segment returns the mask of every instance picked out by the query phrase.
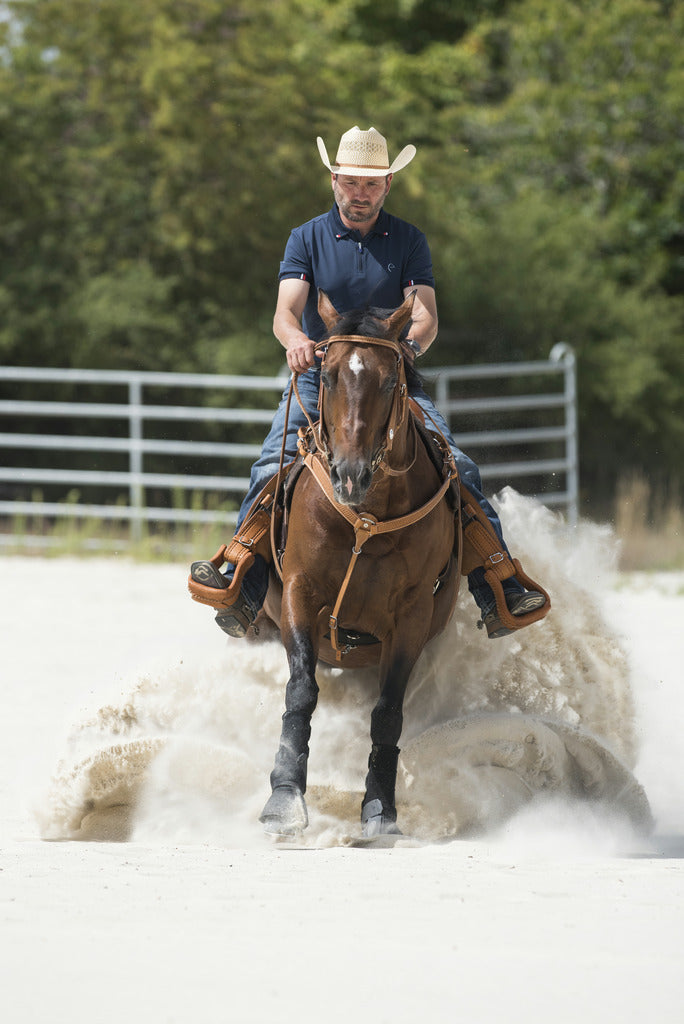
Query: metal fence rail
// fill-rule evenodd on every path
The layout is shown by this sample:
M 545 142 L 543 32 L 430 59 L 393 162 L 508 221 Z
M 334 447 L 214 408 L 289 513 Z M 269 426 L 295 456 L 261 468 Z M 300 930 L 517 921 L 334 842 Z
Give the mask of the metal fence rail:
M 251 468 L 288 378 L 10 367 L 0 367 L 0 516 L 5 522 L 0 542 L 16 541 L 16 521 L 21 517 L 96 519 L 129 524 L 131 538 L 139 537 L 146 523 L 233 523 Z M 430 369 L 423 372 L 427 387 L 450 424 L 458 445 L 478 462 L 486 491 L 510 482 L 518 490 L 564 510 L 570 523 L 576 522 L 578 507 L 576 392 L 574 355 L 567 346 L 557 345 L 547 361 Z M 262 408 L 242 408 L 234 404 L 236 396 L 257 395 Z M 194 395 L 192 404 L 177 404 L 168 397 L 177 394 Z M 59 397 L 59 389 L 69 389 L 69 398 Z M 49 387 L 54 395 L 37 397 Z M 244 440 L 244 431 L 252 431 L 252 439 Z M 153 393 L 164 388 L 162 400 Z M 97 401 L 98 390 L 107 396 Z M 205 401 L 211 391 L 213 403 Z

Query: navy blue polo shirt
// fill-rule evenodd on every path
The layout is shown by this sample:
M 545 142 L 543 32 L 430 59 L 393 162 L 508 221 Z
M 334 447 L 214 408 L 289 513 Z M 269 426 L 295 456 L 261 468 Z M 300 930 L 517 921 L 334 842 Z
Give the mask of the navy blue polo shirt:
M 336 204 L 331 210 L 294 229 L 290 235 L 280 267 L 279 280 L 298 279 L 308 281 L 310 288 L 303 316 L 303 331 L 315 342 L 323 337 L 326 329 L 317 311 L 318 289 L 325 291 L 338 312 L 342 313 L 369 305 L 392 310 L 403 302 L 405 288 L 420 284 L 435 288 L 430 251 L 424 234 L 411 224 L 381 210 L 374 227 L 365 237 L 343 225 Z

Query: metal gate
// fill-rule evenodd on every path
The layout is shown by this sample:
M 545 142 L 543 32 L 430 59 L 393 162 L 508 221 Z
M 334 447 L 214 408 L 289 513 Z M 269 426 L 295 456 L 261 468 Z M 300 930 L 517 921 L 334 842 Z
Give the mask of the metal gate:
M 120 523 L 125 539 L 137 539 L 154 524 L 233 524 L 240 501 L 247 488 L 250 467 L 257 455 L 288 377 L 257 377 L 22 367 L 0 367 L 0 544 L 16 543 L 29 517 L 32 523 L 43 521 L 50 527 L 64 518 Z M 484 489 L 490 493 L 509 483 L 522 493 L 536 496 L 542 503 L 562 509 L 572 525 L 578 520 L 578 486 L 575 358 L 569 346 L 556 345 L 546 361 L 441 368 L 423 370 L 425 384 L 450 425 L 457 443 L 480 467 Z

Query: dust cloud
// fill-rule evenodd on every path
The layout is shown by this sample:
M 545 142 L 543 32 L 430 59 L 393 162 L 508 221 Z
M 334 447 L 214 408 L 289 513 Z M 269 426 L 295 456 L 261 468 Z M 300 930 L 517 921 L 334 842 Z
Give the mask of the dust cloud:
M 397 796 L 400 826 L 418 842 L 430 843 L 507 828 L 511 835 L 534 832 L 544 816 L 553 826 L 582 818 L 589 831 L 598 820 L 620 822 L 619 827 L 647 828 L 651 818 L 645 793 L 632 774 L 638 754 L 629 663 L 620 639 L 608 625 L 601 609 L 612 587 L 617 549 L 609 528 L 583 523 L 573 529 L 539 503 L 506 488 L 496 499 L 510 549 L 551 594 L 553 609 L 546 619 L 511 637 L 491 642 L 476 626 L 478 611 L 464 584 L 452 623 L 422 654 L 407 694 Z M 181 649 L 157 651 L 151 635 L 147 663 L 132 674 L 125 695 L 99 705 L 74 723 L 48 788 L 35 808 L 43 838 L 194 842 L 247 846 L 265 843 L 257 817 L 268 795 L 268 778 L 278 740 L 288 669 L 282 648 L 275 641 L 256 646 L 222 637 L 206 608 L 204 640 L 187 640 Z M 369 745 L 370 714 L 378 691 L 374 672 L 319 668 L 321 692 L 312 731 L 307 800 L 311 825 L 301 843 L 320 847 L 351 844 L 356 838 Z M 188 599 L 188 615 L 198 612 Z

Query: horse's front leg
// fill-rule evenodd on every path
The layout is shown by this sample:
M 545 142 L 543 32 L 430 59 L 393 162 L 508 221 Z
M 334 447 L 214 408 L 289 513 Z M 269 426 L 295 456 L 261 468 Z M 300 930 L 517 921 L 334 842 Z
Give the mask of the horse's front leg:
M 372 747 L 369 759 L 361 817 L 364 836 L 369 837 L 382 834 L 400 833 L 396 820 L 395 791 L 399 750 L 398 746 L 403 724 L 403 702 L 409 678 L 416 659 L 405 652 L 397 653 L 389 657 L 387 666 L 381 665 L 381 690 L 379 699 L 371 715 L 371 733 Z
M 291 628 L 283 632 L 290 670 L 290 677 L 287 684 L 280 742 L 270 778 L 272 793 L 260 816 L 266 832 L 277 835 L 296 835 L 308 826 L 308 817 L 304 796 L 306 789 L 308 746 L 311 730 L 311 719 L 317 703 L 318 687 L 315 676 L 317 657 L 311 631 L 304 628 Z

